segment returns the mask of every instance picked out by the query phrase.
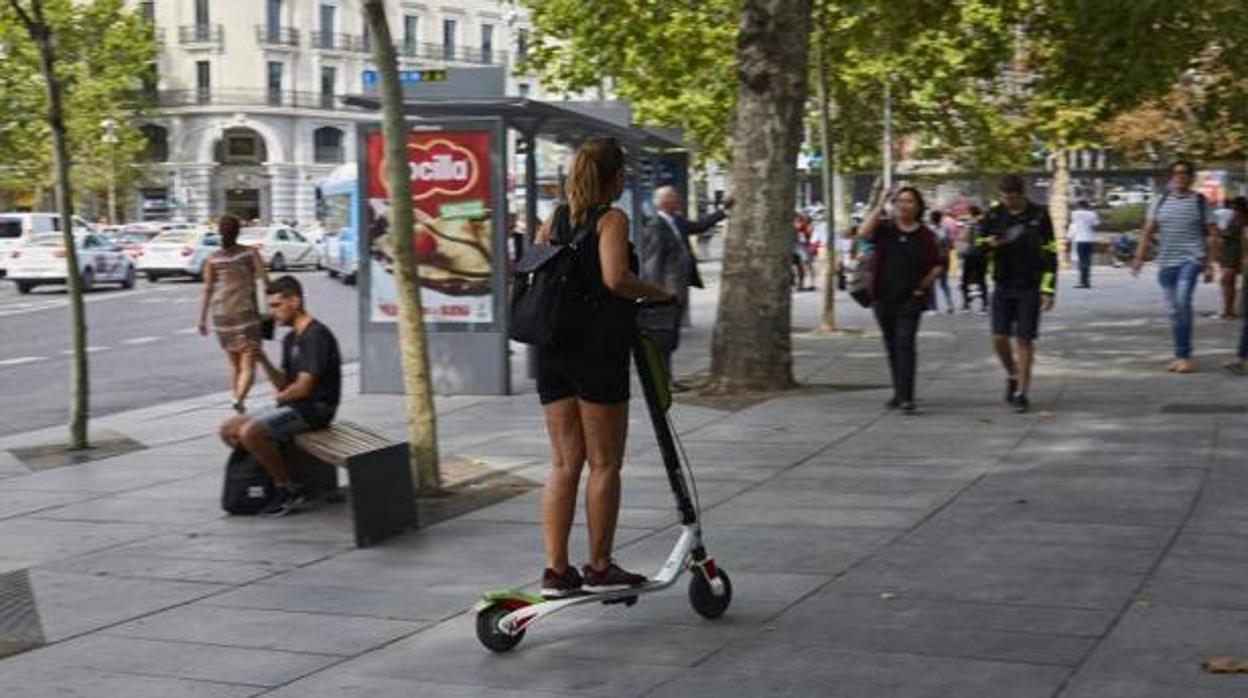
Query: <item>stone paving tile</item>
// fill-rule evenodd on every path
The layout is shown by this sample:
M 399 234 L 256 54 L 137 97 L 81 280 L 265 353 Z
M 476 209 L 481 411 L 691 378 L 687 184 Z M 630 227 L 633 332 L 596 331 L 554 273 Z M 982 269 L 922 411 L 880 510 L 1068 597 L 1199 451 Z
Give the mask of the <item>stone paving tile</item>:
M 241 587 L 229 592 L 203 600 L 202 604 L 243 609 L 258 609 L 333 615 L 357 616 L 410 621 L 440 620 L 463 612 L 476 600 L 475 596 L 464 594 L 433 594 L 422 588 L 411 588 L 403 590 L 379 590 L 299 584 L 260 582 Z
M 416 622 L 359 617 L 251 609 L 239 609 L 197 604 L 160 613 L 109 629 L 106 634 L 122 637 L 211 644 L 235 647 L 350 656 L 376 648 L 420 629 L 422 625 Z
M 311 677 L 296 682 L 272 692 L 265 693 L 265 698 L 412 698 L 416 695 L 420 698 L 554 698 L 579 694 L 522 689 L 493 688 L 477 685 L 413 681 L 335 672 Z
M 161 698 L 248 698 L 259 695 L 264 691 L 263 687 L 208 682 L 81 669 L 51 668 L 29 672 L 6 672 L 4 665 L 0 664 L 0 684 L 7 695 L 23 698 L 127 698 L 144 696 L 157 696 Z
M 94 493 L 76 492 L 13 490 L 0 490 L 0 520 L 29 514 L 100 496 Z
M 1200 688 L 1189 686 L 1168 686 L 1135 679 L 1085 678 L 1081 676 L 1075 678 L 1066 691 L 1061 694 L 1063 698 L 1235 698 L 1245 695 L 1248 685 L 1238 677 L 1227 676 L 1221 685 L 1216 687 Z
M 126 542 L 157 534 L 150 525 L 134 523 L 42 520 L 25 517 L 0 521 L 0 551 L 4 556 L 42 562 L 50 561 L 107 548 Z
M 836 508 L 806 507 L 760 508 L 738 498 L 704 511 L 704 521 L 708 529 L 726 525 L 786 528 L 791 526 L 804 527 L 849 527 L 907 529 L 922 520 L 925 511 L 912 509 L 875 507 L 840 507 Z
M 218 519 L 223 516 L 219 502 L 214 498 L 200 497 L 180 499 L 167 498 L 133 497 L 119 495 L 98 498 L 87 501 L 43 510 L 31 516 L 36 519 L 51 520 L 105 522 L 124 522 L 162 524 L 191 524 Z
M 338 656 L 283 652 L 265 649 L 224 647 L 216 645 L 181 642 L 168 642 L 118 637 L 98 634 L 53 647 L 42 659 L 44 663 L 65 668 L 74 668 L 104 672 L 266 687 L 279 686 L 324 668 L 340 660 Z
M 30 572 L 30 580 L 46 639 L 53 641 L 123 622 L 137 617 L 180 605 L 226 590 L 224 585 L 150 579 L 135 579 L 64 573 L 35 569 Z
M 250 563 L 218 560 L 146 556 L 123 550 L 111 550 L 79 556 L 45 565 L 41 569 L 54 572 L 64 572 L 96 577 L 105 577 L 139 579 L 143 578 L 239 585 L 265 578 L 281 572 L 285 567 L 268 563 Z
M 1223 691 L 1234 687 L 1242 695 L 1248 692 L 1248 675 L 1211 675 L 1201 669 L 1201 662 L 1218 657 L 1243 658 L 1248 641 L 1248 612 L 1209 608 L 1197 608 L 1158 604 L 1151 606 L 1134 605 L 1119 624 L 1090 657 L 1081 674 L 1089 678 L 1125 680 L 1183 689 Z

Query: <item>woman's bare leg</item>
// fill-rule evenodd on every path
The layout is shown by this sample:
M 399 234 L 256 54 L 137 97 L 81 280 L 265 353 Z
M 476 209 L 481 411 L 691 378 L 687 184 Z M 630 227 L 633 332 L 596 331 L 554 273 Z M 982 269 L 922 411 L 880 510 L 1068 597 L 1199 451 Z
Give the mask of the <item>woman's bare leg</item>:
M 551 443 L 552 465 L 543 493 L 542 506 L 543 534 L 547 567 L 561 573 L 568 567 L 568 540 L 574 519 L 579 481 L 586 454 L 579 409 L 576 398 L 568 398 L 548 404 L 544 408 L 548 435 Z
M 230 392 L 236 401 L 238 398 L 238 388 L 242 357 L 239 352 L 227 351 L 228 373 Z
M 590 471 L 586 500 L 589 546 L 589 562 L 595 569 L 604 570 L 610 563 L 620 504 L 620 476 L 628 428 L 628 402 L 606 405 L 580 401 L 580 410 Z
M 236 402 L 241 404 L 247 399 L 248 395 L 254 384 L 257 355 L 253 349 L 240 353 L 239 365 L 235 383 L 234 393 Z

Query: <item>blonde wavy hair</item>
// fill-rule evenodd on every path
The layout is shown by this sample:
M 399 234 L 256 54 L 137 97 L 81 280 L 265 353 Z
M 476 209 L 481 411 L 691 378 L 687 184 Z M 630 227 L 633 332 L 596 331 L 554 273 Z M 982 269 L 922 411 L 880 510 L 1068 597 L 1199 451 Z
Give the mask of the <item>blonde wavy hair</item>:
M 610 204 L 616 196 L 616 179 L 625 165 L 625 153 L 615 138 L 594 137 L 586 139 L 577 149 L 570 164 L 564 187 L 564 195 L 569 207 L 570 222 L 574 228 L 583 224 L 594 206 Z

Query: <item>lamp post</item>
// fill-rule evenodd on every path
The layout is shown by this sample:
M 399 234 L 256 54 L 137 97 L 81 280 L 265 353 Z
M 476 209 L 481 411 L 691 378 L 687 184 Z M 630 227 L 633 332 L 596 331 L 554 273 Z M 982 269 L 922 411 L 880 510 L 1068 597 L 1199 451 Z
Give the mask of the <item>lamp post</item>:
M 110 224 L 117 224 L 116 191 L 116 145 L 119 140 L 116 132 L 118 124 L 113 118 L 106 118 L 100 122 L 100 126 L 103 131 L 102 141 L 109 147 L 108 198 L 108 220 Z

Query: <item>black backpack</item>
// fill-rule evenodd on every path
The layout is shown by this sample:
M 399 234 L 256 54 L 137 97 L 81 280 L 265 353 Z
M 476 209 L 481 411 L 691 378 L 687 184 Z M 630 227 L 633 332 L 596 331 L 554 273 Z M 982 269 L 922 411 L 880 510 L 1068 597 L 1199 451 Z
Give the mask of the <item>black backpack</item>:
M 271 500 L 275 494 L 275 486 L 271 478 L 253 455 L 241 448 L 235 448 L 226 463 L 221 505 L 226 512 L 237 515 L 253 515 L 259 513 Z
M 510 338 L 516 341 L 545 348 L 573 345 L 578 334 L 584 327 L 590 311 L 590 290 L 584 280 L 584 246 L 594 232 L 598 216 L 596 211 L 566 245 L 552 242 L 542 245 L 530 245 L 516 266 L 510 305 Z M 562 207 L 556 211 L 555 226 L 567 224 L 568 208 Z

